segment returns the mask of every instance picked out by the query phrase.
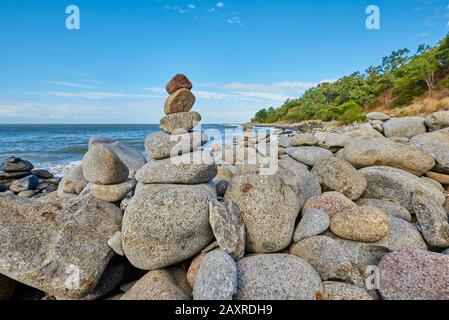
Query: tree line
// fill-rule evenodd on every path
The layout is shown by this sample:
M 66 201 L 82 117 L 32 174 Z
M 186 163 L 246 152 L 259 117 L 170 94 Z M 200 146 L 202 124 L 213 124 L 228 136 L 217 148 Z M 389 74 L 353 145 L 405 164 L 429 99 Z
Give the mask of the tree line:
M 272 123 L 280 121 L 299 121 L 317 119 L 328 121 L 334 120 L 346 124 L 365 120 L 364 111 L 380 105 L 386 108 L 398 108 L 411 103 L 416 98 L 434 90 L 449 89 L 449 34 L 435 47 L 424 45 L 419 46 L 418 50 L 413 55 L 407 48 L 392 52 L 389 56 L 383 58 L 381 65 L 369 67 L 365 72 L 356 72 L 331 83 L 326 82 L 308 90 L 299 99 L 289 99 L 281 106 L 277 108 L 266 108 L 258 111 L 252 121 L 263 123 Z

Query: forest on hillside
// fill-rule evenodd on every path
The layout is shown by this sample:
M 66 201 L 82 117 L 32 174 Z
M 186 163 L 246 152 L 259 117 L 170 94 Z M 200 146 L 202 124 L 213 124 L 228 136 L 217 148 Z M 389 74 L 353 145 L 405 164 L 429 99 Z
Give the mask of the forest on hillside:
M 370 110 L 380 110 L 384 111 L 397 109 L 412 104 L 414 100 L 439 92 L 448 92 L 449 86 L 449 33 L 439 44 L 434 47 L 422 44 L 414 54 L 407 49 L 398 50 L 383 58 L 381 65 L 369 67 L 365 72 L 356 72 L 331 83 L 322 83 L 315 87 L 308 90 L 300 98 L 287 100 L 283 105 L 277 108 L 266 108 L 257 112 L 252 122 L 265 123 L 272 123 L 282 121 L 296 122 L 305 120 L 320 119 L 324 121 L 336 121 L 346 124 L 365 120 L 364 114 Z

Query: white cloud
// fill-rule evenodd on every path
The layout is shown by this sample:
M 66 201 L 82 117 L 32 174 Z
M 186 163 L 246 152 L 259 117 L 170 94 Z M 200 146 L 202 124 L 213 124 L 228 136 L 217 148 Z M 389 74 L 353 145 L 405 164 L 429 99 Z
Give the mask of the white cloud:
M 76 83 L 61 81 L 43 81 L 43 83 L 57 85 L 70 87 L 79 88 L 90 89 L 95 88 L 95 86 L 89 85 L 80 84 Z M 91 82 L 93 81 L 88 81 Z
M 168 10 L 174 11 L 179 13 L 182 14 L 186 13 L 187 10 L 177 6 L 166 6 L 165 9 Z
M 1 122 L 12 123 L 43 123 L 47 121 L 55 123 L 140 123 L 144 122 L 157 123 L 163 115 L 163 104 L 168 95 L 163 87 L 145 87 L 125 89 L 121 92 L 110 90 L 101 91 L 80 89 L 76 90 L 57 90 L 40 93 L 35 91 L 21 95 L 33 102 L 4 102 L 0 101 L 0 116 Z M 196 84 L 193 92 L 197 98 L 195 109 L 202 114 L 205 123 L 219 123 L 242 122 L 248 121 L 261 107 L 277 107 L 290 98 L 298 98 L 308 89 L 317 85 L 321 82 L 280 81 L 273 83 L 261 83 L 237 82 L 227 83 L 205 82 Z M 333 82 L 325 79 L 323 82 Z M 48 97 L 43 100 L 42 95 Z
M 82 81 L 91 83 L 95 83 L 97 84 L 102 83 L 102 81 L 91 79 L 82 79 Z
M 274 91 L 278 92 L 281 91 L 288 91 L 303 92 L 309 89 L 318 85 L 318 83 L 306 82 L 293 82 L 283 81 L 285 82 L 280 82 L 272 84 L 254 84 L 242 83 L 236 82 L 225 85 L 225 87 L 233 90 L 246 91 L 263 91 L 261 92 Z
M 144 101 L 140 102 L 122 102 L 115 104 L 108 102 L 103 104 L 99 101 L 92 103 L 43 103 L 31 101 L 27 102 L 19 101 L 0 101 L 0 115 L 1 123 L 145 123 L 143 122 L 157 123 L 163 113 L 163 108 L 160 107 L 160 103 Z M 143 119 L 149 119 L 144 121 Z
M 166 89 L 159 87 L 152 87 L 144 89 L 156 94 L 167 94 Z
M 63 118 L 65 122 L 68 119 L 73 120 L 91 115 L 100 115 L 114 110 L 110 107 L 98 105 L 84 105 L 62 104 L 53 104 L 30 102 L 12 102 L 0 101 L 0 115 L 6 119 L 13 119 L 11 120 L 20 119 L 15 123 L 23 123 L 29 121 L 46 121 L 49 119 L 58 120 Z
M 240 18 L 238 17 L 230 17 L 232 18 L 228 18 L 227 21 L 230 24 L 235 24 L 240 25 L 242 22 Z
M 153 98 L 159 98 L 159 96 L 143 94 L 118 93 L 114 92 L 96 92 L 92 91 L 78 92 L 71 92 L 53 91 L 46 93 L 50 96 L 68 98 L 82 98 L 92 100 L 105 100 L 121 98 L 136 98 L 140 99 Z
M 211 99 L 215 100 L 228 99 L 232 97 L 232 95 L 226 93 L 222 93 L 209 91 L 193 90 L 192 92 L 197 98 L 210 100 Z
M 222 2 L 220 2 L 216 4 L 216 7 L 219 8 L 224 8 L 225 6 L 226 5 Z
M 256 98 L 264 100 L 274 101 L 278 102 L 282 102 L 290 98 L 291 98 L 295 97 L 291 95 L 286 95 L 282 93 L 271 92 L 251 91 L 249 92 L 236 92 L 236 94 L 242 97 L 252 98 Z
M 192 10 L 195 10 L 196 8 L 196 6 L 192 4 L 189 4 L 187 7 Z

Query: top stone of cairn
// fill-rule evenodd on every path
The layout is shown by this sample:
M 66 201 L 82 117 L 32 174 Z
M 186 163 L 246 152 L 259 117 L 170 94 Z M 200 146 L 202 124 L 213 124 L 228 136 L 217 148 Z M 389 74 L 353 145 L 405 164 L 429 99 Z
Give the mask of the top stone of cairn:
M 186 76 L 182 74 L 177 74 L 170 80 L 166 86 L 166 90 L 170 95 L 181 89 L 186 89 L 191 90 L 193 86 L 192 84 Z

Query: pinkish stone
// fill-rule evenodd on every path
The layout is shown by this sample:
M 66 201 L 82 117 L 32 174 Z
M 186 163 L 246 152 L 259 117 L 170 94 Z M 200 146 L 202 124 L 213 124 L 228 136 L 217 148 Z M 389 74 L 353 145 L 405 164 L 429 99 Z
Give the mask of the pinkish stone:
M 449 300 L 449 256 L 431 252 L 418 250 L 406 250 L 393 252 L 384 256 L 379 264 L 380 272 L 380 293 L 385 300 Z
M 310 198 L 305 204 L 302 210 L 302 214 L 306 213 L 309 209 L 314 208 L 322 211 L 328 214 L 330 218 L 341 212 L 345 211 L 352 208 L 356 207 L 356 204 L 342 194 L 337 192 L 326 192 L 321 195 Z

